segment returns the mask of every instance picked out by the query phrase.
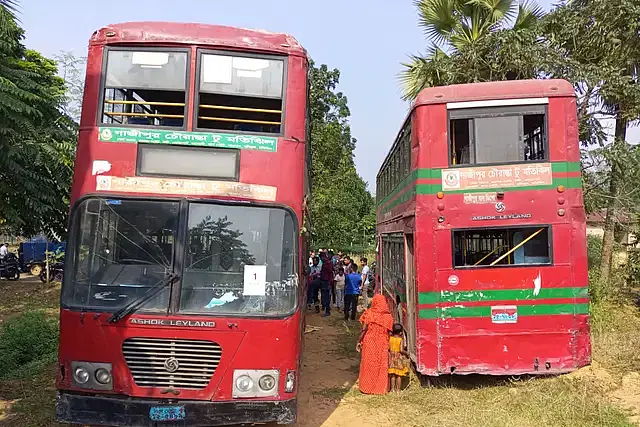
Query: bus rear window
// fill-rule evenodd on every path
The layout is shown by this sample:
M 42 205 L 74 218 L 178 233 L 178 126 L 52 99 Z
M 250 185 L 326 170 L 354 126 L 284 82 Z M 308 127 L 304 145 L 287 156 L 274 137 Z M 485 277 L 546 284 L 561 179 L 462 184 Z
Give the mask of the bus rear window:
M 109 49 L 107 54 L 102 115 L 102 124 L 127 125 L 183 127 L 185 114 L 187 63 L 188 55 L 186 51 L 178 51 L 168 52 L 156 50 L 117 50 Z
M 284 59 L 245 57 L 208 53 L 203 53 L 200 58 L 200 70 L 198 96 L 197 121 L 197 128 L 246 132 L 256 132 L 277 134 L 281 133 L 283 101 L 284 73 L 285 66 Z
M 532 227 L 508 228 L 494 228 L 455 230 L 453 232 L 454 267 L 480 267 L 514 265 L 524 265 L 531 264 L 536 265 L 552 263 L 551 254 L 551 234 L 548 226 Z
M 546 147 L 545 106 L 534 106 L 520 107 L 476 108 L 450 111 L 449 135 L 450 134 L 451 165 L 459 165 L 516 162 L 539 161 L 547 159 Z

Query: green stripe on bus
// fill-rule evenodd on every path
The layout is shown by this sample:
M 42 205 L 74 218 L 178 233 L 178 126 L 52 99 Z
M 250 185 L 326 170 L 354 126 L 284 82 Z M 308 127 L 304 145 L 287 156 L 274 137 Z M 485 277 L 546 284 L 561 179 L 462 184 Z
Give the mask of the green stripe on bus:
M 552 162 L 552 172 L 581 172 L 581 163 L 579 162 Z
M 474 193 L 481 192 L 504 191 L 502 192 L 525 191 L 556 189 L 560 185 L 562 185 L 566 188 L 581 188 L 582 186 L 581 177 L 572 177 L 568 178 L 564 177 L 562 178 L 553 178 L 552 185 L 525 186 L 517 187 L 499 187 L 475 189 L 451 190 L 444 191 L 447 194 Z M 443 189 L 442 188 L 441 184 L 416 184 L 416 193 L 419 195 L 426 195 L 435 194 Z
M 518 317 L 525 316 L 570 315 L 583 314 L 589 314 L 589 303 L 583 304 L 555 304 L 525 305 L 517 306 Z M 442 307 L 430 309 L 419 309 L 419 319 L 456 318 L 485 317 L 491 317 L 491 306 L 472 306 L 468 307 Z
M 380 207 L 390 201 L 396 196 L 410 186 L 417 187 L 416 194 L 435 194 L 442 190 L 441 183 L 433 184 L 416 184 L 416 179 L 441 179 L 442 169 L 435 168 L 431 169 L 427 168 L 413 170 L 408 176 L 398 183 L 392 192 L 383 199 L 376 203 Z M 555 177 L 551 185 L 500 188 L 502 187 L 467 190 L 446 191 L 449 193 L 468 193 L 494 191 L 498 190 L 503 191 L 542 190 L 554 188 L 559 185 L 563 185 L 567 188 L 581 188 L 582 184 L 581 177 Z M 560 173 L 573 172 L 577 172 L 581 170 L 581 166 L 580 162 L 551 162 L 552 172 Z M 410 199 L 407 195 L 403 194 L 403 201 L 399 202 L 395 200 L 389 206 L 385 206 L 385 212 Z
M 561 298 L 588 298 L 588 287 L 570 287 L 568 288 L 542 288 L 537 295 L 534 295 L 532 288 L 528 289 L 494 290 L 479 290 L 461 291 L 421 292 L 418 296 L 418 304 L 435 304 L 439 302 L 469 302 L 492 301 L 512 301 Z
M 482 192 L 500 191 L 504 192 L 523 191 L 548 190 L 557 188 L 557 186 L 562 185 L 566 188 L 578 189 L 582 188 L 582 182 L 581 177 L 564 177 L 562 178 L 553 178 L 552 185 L 529 186 L 473 189 L 446 191 L 446 194 L 477 193 Z M 379 203 L 378 208 L 383 214 L 397 206 L 410 200 L 415 195 L 433 195 L 443 190 L 441 184 L 418 184 L 414 181 L 409 186 L 411 187 L 387 205 L 382 207 Z

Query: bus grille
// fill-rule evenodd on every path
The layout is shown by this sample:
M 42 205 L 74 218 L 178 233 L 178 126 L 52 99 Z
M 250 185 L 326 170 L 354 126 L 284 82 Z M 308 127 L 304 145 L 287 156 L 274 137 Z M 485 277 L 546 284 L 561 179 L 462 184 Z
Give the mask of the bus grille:
M 192 389 L 202 389 L 207 386 L 220 361 L 222 350 L 218 344 L 210 341 L 149 338 L 132 338 L 124 340 L 122 348 L 124 357 L 135 382 L 139 387 L 172 387 Z

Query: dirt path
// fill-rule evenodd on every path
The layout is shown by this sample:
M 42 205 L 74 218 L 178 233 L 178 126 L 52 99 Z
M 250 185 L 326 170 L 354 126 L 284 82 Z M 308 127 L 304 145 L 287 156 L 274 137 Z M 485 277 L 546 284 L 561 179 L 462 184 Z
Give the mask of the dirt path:
M 367 408 L 354 403 L 354 395 L 358 393 L 355 384 L 357 380 L 359 363 L 358 353 L 354 350 L 360 325 L 356 322 L 345 323 L 337 312 L 331 318 L 322 318 L 315 314 L 307 316 L 307 326 L 320 328 L 305 334 L 305 345 L 303 359 L 303 365 L 300 382 L 298 422 L 296 427 L 380 427 L 392 425 L 384 414 L 374 413 Z M 364 397 L 360 395 L 358 399 L 360 403 Z
M 619 406 L 630 412 L 630 421 L 640 427 L 640 373 L 636 372 L 632 372 L 623 377 L 621 386 L 610 394 L 613 399 L 618 402 Z
M 595 385 L 614 403 L 625 410 L 629 415 L 629 421 L 634 424 L 640 427 L 640 373 L 636 372 L 631 372 L 623 376 L 621 381 L 615 379 L 613 375 L 596 361 L 592 361 L 591 365 L 568 375 L 569 378 L 577 378 L 583 381 L 588 381 Z

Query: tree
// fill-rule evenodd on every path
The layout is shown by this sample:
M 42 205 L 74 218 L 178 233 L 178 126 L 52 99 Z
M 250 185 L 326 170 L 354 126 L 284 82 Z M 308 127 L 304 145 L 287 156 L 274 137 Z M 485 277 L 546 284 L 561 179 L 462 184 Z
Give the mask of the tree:
M 66 88 L 66 101 L 63 107 L 63 112 L 73 119 L 76 123 L 80 123 L 80 118 L 83 98 L 85 73 L 86 57 L 77 57 L 72 52 L 62 51 L 53 58 L 57 63 L 59 74 L 65 82 Z
M 574 82 L 582 99 L 579 109 L 583 118 L 590 117 L 591 126 L 583 126 L 581 136 L 585 143 L 597 143 L 604 148 L 605 135 L 593 118 L 611 117 L 616 123 L 612 144 L 602 150 L 602 154 L 607 161 L 607 190 L 605 206 L 607 210 L 601 256 L 600 277 L 606 282 L 610 277 L 616 219 L 621 208 L 627 212 L 636 206 L 628 203 L 635 198 L 624 194 L 622 187 L 631 182 L 636 189 L 640 181 L 631 181 L 629 175 L 636 151 L 628 147 L 626 140 L 627 126 L 640 118 L 640 87 L 638 83 L 640 62 L 640 4 L 634 0 L 621 0 L 614 2 L 602 0 L 574 0 L 561 5 L 546 18 L 545 33 L 552 49 L 557 50 L 568 62 L 563 64 L 564 76 Z M 554 74 L 562 76 L 562 71 Z
M 65 232 L 77 126 L 62 110 L 64 105 L 66 88 L 63 79 L 57 76 L 56 63 L 23 46 L 24 33 L 6 7 L 0 5 L 0 118 L 0 179 L 3 184 L 0 188 L 0 225 L 7 231 L 17 234 L 32 235 L 43 231 L 50 235 L 61 235 Z
M 454 83 L 522 78 L 536 74 L 537 70 L 531 67 L 527 56 L 523 56 L 524 50 L 537 46 L 537 39 L 531 30 L 535 29 L 542 14 L 542 9 L 534 3 L 529 1 L 519 3 L 514 0 L 417 0 L 416 4 L 419 15 L 419 24 L 424 30 L 431 43 L 425 56 L 417 55 L 411 56 L 409 63 L 403 64 L 405 68 L 400 77 L 404 87 L 404 99 L 414 99 L 423 88 Z M 460 69 L 453 66 L 462 59 L 469 67 Z
M 250 265 L 255 264 L 256 260 L 245 244 L 241 239 L 243 233 L 238 230 L 231 229 L 232 223 L 226 216 L 214 219 L 209 214 L 195 227 L 190 230 L 190 242 L 192 253 L 196 254 L 197 260 L 192 267 L 197 268 L 209 268 L 215 261 L 223 270 L 229 270 L 237 264 L 243 264 Z
M 311 169 L 312 195 L 310 206 L 312 233 L 312 244 L 316 247 L 330 247 L 347 250 L 360 241 L 364 231 L 366 244 L 371 244 L 371 228 L 362 219 L 372 215 L 375 219 L 373 198 L 366 188 L 366 184 L 356 172 L 353 157 L 356 141 L 351 135 L 349 123 L 350 112 L 347 103 L 347 99 L 342 92 L 336 92 L 340 76 L 339 69 L 330 70 L 325 64 L 317 68 L 312 62 L 310 100 L 312 164 Z

